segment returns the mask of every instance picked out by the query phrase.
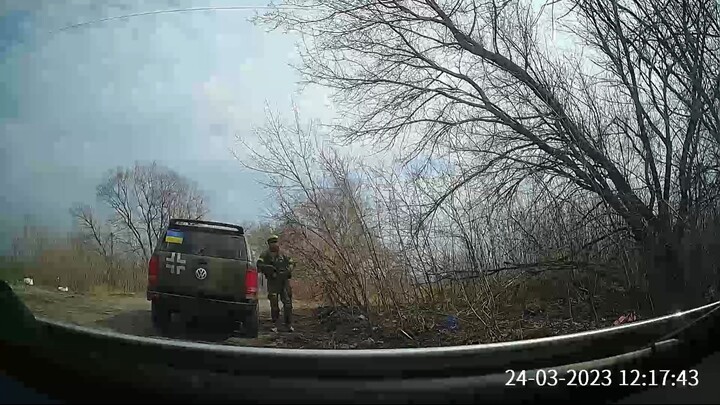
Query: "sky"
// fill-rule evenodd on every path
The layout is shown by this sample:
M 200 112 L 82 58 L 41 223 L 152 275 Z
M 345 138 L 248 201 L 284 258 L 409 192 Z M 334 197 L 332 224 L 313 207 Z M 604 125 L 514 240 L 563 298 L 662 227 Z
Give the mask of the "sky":
M 260 220 L 268 204 L 269 193 L 257 182 L 261 177 L 241 167 L 230 151 L 239 147 L 236 135 L 252 143 L 252 127 L 263 124 L 266 104 L 277 111 L 290 113 L 293 99 L 304 117 L 325 120 L 334 114 L 325 89 L 311 88 L 299 93 L 298 76 L 289 65 L 295 59 L 295 38 L 281 33 L 270 33 L 248 21 L 254 11 L 205 11 L 147 15 L 101 22 L 62 30 L 58 29 L 86 21 L 141 12 L 189 7 L 189 2 L 157 1 L 46 1 L 5 1 L 0 7 L 0 172 L 0 251 L 6 250 L 27 216 L 35 223 L 59 232 L 72 228 L 68 208 L 77 201 L 96 205 L 95 188 L 109 169 L 154 160 L 197 182 L 209 197 L 212 220 L 238 222 Z M 193 1 L 191 7 L 236 6 L 238 1 Z M 267 3 L 243 1 L 242 6 L 263 6 Z
M 253 25 L 248 19 L 268 5 L 265 1 L 202 0 L 186 1 L 82 0 L 4 0 L 0 5 L 0 189 L 0 254 L 6 251 L 26 220 L 61 233 L 73 227 L 68 209 L 78 201 L 99 207 L 94 189 L 108 171 L 117 167 L 156 161 L 195 181 L 209 197 L 210 219 L 239 223 L 261 220 L 270 205 L 271 195 L 259 182 L 263 177 L 240 166 L 230 149 L 244 155 L 236 136 L 253 145 L 252 128 L 264 123 L 266 106 L 289 117 L 292 113 L 291 104 L 294 100 L 302 118 L 327 122 L 337 118 L 327 89 L 312 87 L 300 92 L 299 77 L 289 64 L 299 61 L 294 47 L 298 38 Z M 135 16 L 104 21 L 97 20 L 158 10 L 239 6 L 259 9 L 180 12 Z M 350 155 L 366 152 L 367 147 L 354 145 Z

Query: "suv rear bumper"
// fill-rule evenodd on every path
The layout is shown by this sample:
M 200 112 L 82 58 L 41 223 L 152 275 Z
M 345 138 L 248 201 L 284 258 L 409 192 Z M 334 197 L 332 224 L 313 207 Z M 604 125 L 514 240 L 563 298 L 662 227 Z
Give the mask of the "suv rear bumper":
M 258 304 L 258 300 L 233 301 L 205 298 L 152 291 L 147 290 L 147 300 L 161 304 L 164 309 L 173 312 L 179 312 L 190 315 L 206 317 L 213 316 L 243 316 L 254 311 Z

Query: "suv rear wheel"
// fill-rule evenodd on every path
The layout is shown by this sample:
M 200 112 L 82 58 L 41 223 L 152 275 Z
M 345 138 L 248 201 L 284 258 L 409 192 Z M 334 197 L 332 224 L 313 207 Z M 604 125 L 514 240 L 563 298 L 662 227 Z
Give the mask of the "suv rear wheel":
M 254 307 L 245 317 L 243 321 L 243 325 L 246 337 L 253 338 L 257 338 L 258 334 L 259 324 L 259 305 L 256 303 Z
M 163 305 L 157 301 L 151 301 L 151 315 L 153 326 L 163 332 L 170 324 L 171 316 L 170 311 Z

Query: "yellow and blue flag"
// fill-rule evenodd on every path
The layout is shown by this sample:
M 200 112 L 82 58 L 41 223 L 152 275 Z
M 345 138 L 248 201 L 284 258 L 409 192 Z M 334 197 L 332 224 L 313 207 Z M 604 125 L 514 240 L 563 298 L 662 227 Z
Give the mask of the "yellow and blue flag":
M 168 230 L 166 234 L 165 241 L 165 242 L 169 243 L 182 244 L 183 240 L 183 233 L 179 231 L 175 230 Z

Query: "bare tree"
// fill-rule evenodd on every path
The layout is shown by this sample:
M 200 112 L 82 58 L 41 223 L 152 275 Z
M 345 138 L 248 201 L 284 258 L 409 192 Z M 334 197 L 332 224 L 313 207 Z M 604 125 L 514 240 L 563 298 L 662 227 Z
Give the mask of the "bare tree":
M 277 226 L 269 221 L 263 221 L 265 222 L 247 223 L 244 225 L 244 229 L 248 242 L 249 247 L 255 252 L 256 256 L 260 255 L 267 247 L 267 238 L 272 234 L 279 233 L 277 230 Z
M 132 168 L 118 168 L 110 173 L 107 179 L 97 187 L 97 195 L 100 201 L 108 205 L 113 213 L 110 223 L 115 239 L 142 260 L 148 260 L 164 228 L 172 218 L 202 219 L 208 212 L 206 205 L 207 198 L 194 183 L 171 170 L 153 163 L 148 165 L 137 164 Z M 87 209 L 74 209 L 73 214 L 83 227 L 91 233 L 97 235 L 97 221 Z M 98 236 L 94 238 L 101 250 L 106 250 L 103 240 Z
M 265 184 L 276 192 L 278 207 L 276 219 L 283 229 L 283 235 L 289 238 L 290 250 L 323 288 L 325 299 L 333 304 L 370 312 L 375 291 L 384 288 L 388 274 L 385 270 L 387 257 L 383 252 L 371 218 L 372 211 L 364 199 L 360 183 L 355 179 L 349 161 L 331 148 L 320 146 L 313 126 L 304 129 L 296 113 L 294 124 L 288 125 L 276 116 L 269 115 L 267 124 L 256 131 L 260 147 L 246 149 L 252 151 L 249 157 L 240 161 L 244 166 L 256 171 L 268 174 L 269 182 Z M 390 294 L 382 294 L 378 297 L 381 301 Z M 389 300 L 381 304 L 390 308 Z
M 90 239 L 92 245 L 99 254 L 107 260 L 111 260 L 114 253 L 113 233 L 102 228 L 103 224 L 98 220 L 91 207 L 85 204 L 77 204 L 70 209 L 70 214 L 75 220 L 77 224 L 85 233 L 85 240 Z
M 28 260 L 39 256 L 50 244 L 49 233 L 46 228 L 37 225 L 33 217 L 25 214 L 22 233 L 14 237 L 12 243 L 12 250 L 14 259 L 19 260 Z
M 289 6 L 260 17 L 259 21 L 303 34 L 301 71 L 306 82 L 334 88 L 344 121 L 335 126 L 348 141 L 368 138 L 391 145 L 401 141 L 410 148 L 409 159 L 421 152 L 452 157 L 465 163 L 454 183 L 436 198 L 427 216 L 460 188 L 478 181 L 495 192 L 491 198 L 507 200 L 518 195 L 517 191 L 535 183 L 545 184 L 557 199 L 578 189 L 594 195 L 621 217 L 640 246 L 651 252 L 650 281 L 656 295 L 664 295 L 665 310 L 683 301 L 685 270 L 680 252 L 689 213 L 706 197 L 691 194 L 695 184 L 706 184 L 718 171 L 709 168 L 705 145 L 718 138 L 718 9 L 714 1 L 671 0 L 658 3 L 644 0 L 610 1 L 578 0 L 567 6 L 563 18 L 577 21 L 563 37 L 582 45 L 573 52 L 549 46 L 543 8 L 534 8 L 531 2 L 517 0 L 480 2 L 459 0 L 373 1 L 317 1 L 289 0 Z

